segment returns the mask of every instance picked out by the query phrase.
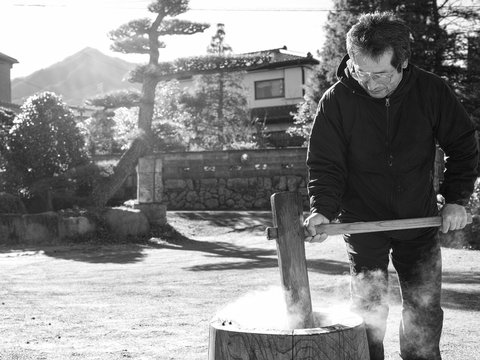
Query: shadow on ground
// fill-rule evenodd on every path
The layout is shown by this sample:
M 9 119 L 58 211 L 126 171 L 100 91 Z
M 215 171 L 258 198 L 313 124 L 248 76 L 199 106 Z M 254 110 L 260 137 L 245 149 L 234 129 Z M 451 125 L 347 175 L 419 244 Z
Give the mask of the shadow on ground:
M 272 226 L 272 216 L 271 212 L 265 211 L 234 211 L 202 211 L 200 212 L 176 211 L 175 216 L 182 219 L 193 222 L 205 222 L 211 226 L 220 227 L 225 227 L 240 231 L 248 229 L 257 228 L 263 229 L 268 226 Z
M 177 231 L 174 227 L 167 225 L 159 235 L 147 240 L 135 243 L 109 244 L 80 244 L 44 247 L 25 248 L 1 246 L 0 251 L 5 256 L 24 256 L 41 252 L 50 257 L 93 263 L 113 263 L 124 264 L 140 262 L 145 257 L 147 249 L 165 249 L 183 251 L 196 251 L 204 254 L 206 261 L 202 264 L 183 268 L 183 270 L 195 272 L 262 269 L 278 267 L 277 256 L 275 246 L 270 249 L 241 246 L 226 242 L 196 240 Z M 177 212 L 174 216 L 184 220 L 193 230 L 199 222 L 212 226 L 204 230 L 210 234 L 220 227 L 223 233 L 249 231 L 256 233 L 264 230 L 266 226 L 271 226 L 271 214 L 267 212 L 216 212 L 212 214 L 205 212 Z M 474 311 L 480 311 L 480 272 L 476 271 L 456 272 L 445 271 L 443 277 L 444 288 L 442 294 L 444 308 Z M 340 261 L 325 259 L 308 259 L 307 263 L 310 272 L 328 275 L 349 275 L 349 264 L 345 261 Z M 391 299 L 394 303 L 400 303 L 399 289 L 392 276 L 390 289 L 392 294 Z
M 79 248 L 68 249 L 64 247 L 44 250 L 44 254 L 51 257 L 84 262 L 95 263 L 117 263 L 119 264 L 134 263 L 141 261 L 145 256 L 143 252 L 145 246 L 134 244 L 125 244 L 121 245 L 88 246 Z

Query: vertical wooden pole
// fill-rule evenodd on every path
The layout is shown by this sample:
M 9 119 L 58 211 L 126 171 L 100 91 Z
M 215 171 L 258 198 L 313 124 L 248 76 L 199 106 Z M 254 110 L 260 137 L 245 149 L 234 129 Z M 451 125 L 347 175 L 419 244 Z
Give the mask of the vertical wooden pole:
M 296 192 L 283 192 L 272 194 L 271 200 L 273 219 L 273 224 L 278 230 L 278 236 L 276 240 L 278 259 L 282 285 L 286 301 L 288 314 L 292 321 L 291 326 L 294 328 L 310 328 L 314 326 L 310 290 L 306 262 L 304 240 L 302 199 L 300 194 Z

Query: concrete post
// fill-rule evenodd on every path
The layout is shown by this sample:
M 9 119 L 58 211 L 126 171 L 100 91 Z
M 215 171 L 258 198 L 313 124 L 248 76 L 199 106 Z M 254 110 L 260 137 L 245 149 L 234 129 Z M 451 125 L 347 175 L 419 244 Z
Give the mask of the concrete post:
M 146 216 L 152 226 L 166 225 L 166 205 L 161 204 L 163 195 L 162 166 L 162 159 L 149 156 L 148 157 L 140 158 L 138 163 L 137 170 L 138 181 L 137 182 L 137 201 L 133 208 L 140 209 Z

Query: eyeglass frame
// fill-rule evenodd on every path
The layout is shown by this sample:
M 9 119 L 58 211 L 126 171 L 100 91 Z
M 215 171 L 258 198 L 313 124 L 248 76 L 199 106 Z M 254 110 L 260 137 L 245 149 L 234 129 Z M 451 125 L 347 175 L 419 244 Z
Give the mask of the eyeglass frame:
M 347 67 L 349 70 L 352 77 L 356 80 L 360 82 L 365 83 L 371 80 L 385 85 L 390 83 L 394 75 L 395 71 L 399 70 L 395 69 L 390 72 L 376 73 L 366 72 L 359 70 L 355 69 L 355 66 L 350 58 L 347 62 Z

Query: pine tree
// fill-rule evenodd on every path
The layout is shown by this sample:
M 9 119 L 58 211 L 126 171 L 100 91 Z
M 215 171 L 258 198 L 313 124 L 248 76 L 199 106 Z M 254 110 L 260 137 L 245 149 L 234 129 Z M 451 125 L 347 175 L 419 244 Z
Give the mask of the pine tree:
M 113 41 L 112 50 L 124 53 L 132 53 L 147 54 L 149 58 L 148 64 L 140 69 L 137 74 L 141 73 L 140 78 L 142 85 L 137 126 L 139 130 L 138 135 L 132 142 L 127 151 L 123 154 L 112 175 L 104 182 L 98 184 L 93 190 L 93 200 L 96 205 L 103 206 L 122 185 L 125 180 L 133 171 L 140 157 L 151 152 L 154 141 L 152 130 L 152 121 L 154 112 L 155 92 L 157 84 L 160 80 L 155 73 L 160 65 L 159 60 L 160 54 L 159 50 L 166 45 L 159 39 L 164 35 L 189 35 L 201 32 L 208 28 L 208 24 L 197 23 L 173 18 L 188 11 L 188 0 L 157 0 L 148 5 L 148 10 L 155 15 L 153 20 L 146 18 L 133 20 L 121 26 L 117 30 L 110 32 L 110 37 Z
M 254 146 L 257 129 L 251 123 L 243 81 L 244 72 L 240 71 L 233 72 L 221 70 L 212 74 L 200 75 L 195 82 L 193 94 L 185 94 L 181 100 L 184 110 L 191 115 L 187 126 L 192 134 L 189 144 L 189 150 L 217 150 L 242 147 L 250 147 Z M 217 24 L 217 29 L 206 52 L 220 58 L 223 57 L 228 60 L 232 51 L 232 47 L 225 43 L 225 30 L 223 24 Z

